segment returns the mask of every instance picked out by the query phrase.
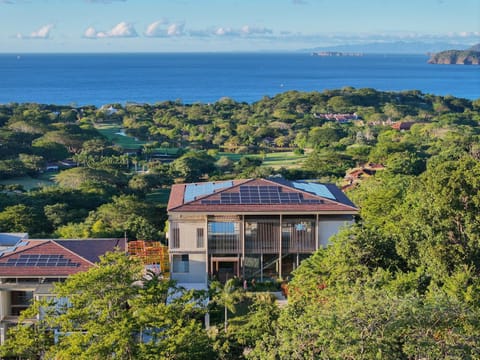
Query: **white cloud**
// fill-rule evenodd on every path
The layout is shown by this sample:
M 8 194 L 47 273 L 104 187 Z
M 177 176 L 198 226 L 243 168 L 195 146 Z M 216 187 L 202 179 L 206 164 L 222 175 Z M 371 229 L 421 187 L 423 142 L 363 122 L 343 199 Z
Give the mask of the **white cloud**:
M 243 36 L 241 37 L 250 36 L 261 36 L 274 34 L 272 30 L 267 28 L 247 25 L 243 25 L 240 29 L 236 29 L 229 27 L 219 27 L 213 30 L 213 35 L 220 36 Z
M 22 34 L 18 33 L 16 38 L 23 39 L 49 39 L 51 31 L 54 27 L 54 25 L 52 24 L 48 24 L 39 28 L 38 30 L 34 31 L 27 35 Z
M 170 23 L 164 19 L 155 22 L 149 25 L 144 33 L 145 36 L 150 37 L 166 37 L 181 36 L 185 35 L 184 29 L 185 25 L 184 23 Z
M 167 32 L 168 36 L 181 36 L 184 32 L 184 24 L 179 24 L 173 23 L 175 24 L 170 24 L 167 29 Z
M 108 31 L 98 31 L 93 27 L 89 27 L 84 31 L 83 37 L 91 39 L 106 38 L 120 38 L 137 37 L 138 35 L 133 25 L 129 23 L 125 22 L 121 22 Z
M 241 33 L 247 35 L 254 35 L 252 34 L 260 35 L 271 34 L 274 32 L 270 29 L 261 27 L 254 27 L 247 25 L 246 25 L 241 28 Z
M 238 35 L 238 32 L 229 27 L 220 27 L 214 30 L 214 35 L 221 36 L 227 36 Z

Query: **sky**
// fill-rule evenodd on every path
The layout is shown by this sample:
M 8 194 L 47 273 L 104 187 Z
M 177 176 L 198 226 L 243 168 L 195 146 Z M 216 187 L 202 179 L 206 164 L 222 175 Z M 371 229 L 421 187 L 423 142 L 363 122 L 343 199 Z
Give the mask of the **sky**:
M 236 51 L 285 51 L 346 44 L 400 41 L 445 42 L 453 44 L 472 44 L 480 42 L 480 0 L 474 0 L 0 0 L 0 53 L 57 52 L 213 52 Z

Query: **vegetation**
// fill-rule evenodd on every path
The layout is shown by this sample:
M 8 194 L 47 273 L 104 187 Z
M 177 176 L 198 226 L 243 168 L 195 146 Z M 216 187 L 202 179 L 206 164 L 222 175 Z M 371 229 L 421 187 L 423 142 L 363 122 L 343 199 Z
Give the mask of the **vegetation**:
M 341 183 L 347 169 L 367 163 L 383 164 L 386 168 L 352 186 L 347 195 L 360 207 L 360 215 L 355 225 L 332 238 L 332 245 L 315 253 L 296 270 L 288 288 L 289 304 L 279 309 L 269 296 L 252 296 L 247 311 L 228 312 L 241 305 L 234 287 L 219 288 L 208 307 L 213 319 L 211 328 L 204 331 L 200 321 L 206 306 L 195 293 L 183 292 L 159 277 L 144 279 L 132 260 L 109 256 L 93 271 L 73 277 L 56 288 L 57 294 L 71 298 L 71 308 L 64 307 L 60 313 L 52 304 L 36 303 L 23 316 L 32 317 L 41 308 L 57 310 L 34 327 L 19 326 L 10 333 L 11 339 L 1 351 L 23 357 L 100 358 L 307 359 L 349 358 L 362 359 L 478 359 L 480 346 L 480 101 L 429 95 L 414 91 L 395 93 L 348 88 L 317 93 L 288 92 L 250 104 L 225 99 L 213 104 L 185 104 L 170 101 L 153 105 L 113 105 L 118 111 L 110 115 L 91 106 L 79 109 L 31 104 L 0 105 L 0 175 L 3 179 L 42 174 L 42 164 L 72 158 L 77 167 L 61 169 L 55 179 L 56 185 L 27 190 L 13 184 L 3 185 L 0 195 L 0 231 L 27 231 L 33 236 L 98 237 L 127 235 L 131 238 L 162 239 L 166 205 L 156 202 L 175 181 L 265 176 L 278 173 L 289 179 L 314 178 Z M 100 124 L 120 126 L 127 135 L 145 143 L 133 154 L 94 130 Z M 306 157 L 294 166 L 274 167 L 264 166 L 270 154 L 283 152 Z M 358 114 L 359 119 L 341 122 L 329 120 L 323 115 L 332 113 Z M 180 293 L 178 306 L 163 301 L 170 290 Z M 157 148 L 183 149 L 165 159 Z M 60 341 L 52 344 L 51 328 L 60 329 Z M 402 131 L 391 127 L 397 121 L 408 124 Z M 153 341 L 137 341 L 146 330 Z M 106 289 L 102 299 L 93 290 Z M 133 285 L 143 279 L 144 287 Z M 92 313 L 99 316 L 93 324 Z
M 29 325 L 20 324 L 10 331 L 11 338 L 1 348 L 2 356 L 18 356 L 29 359 L 44 358 L 79 359 L 200 359 L 211 358 L 212 352 L 207 335 L 202 329 L 201 319 L 205 313 L 205 294 L 179 289 L 170 280 L 165 280 L 153 273 L 144 274 L 142 264 L 120 253 L 110 253 L 103 257 L 99 266 L 83 273 L 79 273 L 68 278 L 65 283 L 56 283 L 54 291 L 59 299 L 55 301 L 38 301 L 30 308 L 22 314 L 22 321 L 36 316 L 40 311 L 43 315 L 42 320 Z M 51 335 L 54 328 L 55 338 Z
M 364 89 L 344 88 L 339 90 L 305 93 L 290 91 L 271 98 L 266 97 L 253 104 L 239 103 L 227 98 L 212 104 L 186 104 L 170 101 L 149 105 L 126 105 L 112 104 L 109 111 L 89 106 L 81 107 L 29 104 L 0 105 L 0 230 L 5 231 L 28 231 L 33 237 L 86 236 L 118 236 L 126 231 L 129 238 L 150 237 L 163 240 L 165 199 L 154 194 L 166 193 L 173 182 L 258 177 L 279 174 L 289 179 L 314 178 L 339 184 L 348 169 L 369 162 L 385 164 L 391 173 L 417 176 L 425 171 L 428 161 L 439 154 L 467 149 L 478 154 L 478 127 L 480 103 L 463 99 L 430 95 L 415 91 L 396 93 Z M 135 197 L 134 205 L 141 203 L 150 209 L 144 213 L 156 216 L 142 216 L 135 226 L 127 226 L 120 221 L 103 221 L 97 213 L 102 205 L 115 204 L 115 197 Z M 22 204 L 26 222 L 8 220 L 16 210 L 10 207 Z M 349 122 L 331 120 L 330 113 L 357 114 Z M 396 121 L 410 123 L 411 131 L 398 131 L 390 127 Z M 53 178 L 56 186 L 46 189 L 41 180 Z M 47 172 L 47 164 L 60 167 Z M 27 175 L 31 181 L 23 181 Z

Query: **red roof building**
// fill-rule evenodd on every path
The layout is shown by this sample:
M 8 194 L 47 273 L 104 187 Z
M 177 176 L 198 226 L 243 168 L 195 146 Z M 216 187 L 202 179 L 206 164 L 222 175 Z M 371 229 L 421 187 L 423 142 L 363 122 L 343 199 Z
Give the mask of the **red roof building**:
M 346 224 L 351 223 L 358 210 L 352 202 L 333 184 L 322 184 L 305 181 L 290 181 L 280 178 L 252 179 L 173 185 L 168 205 L 170 270 L 171 277 L 183 285 L 191 287 L 194 283 L 199 288 L 205 288 L 209 278 L 217 278 L 222 281 L 234 276 L 261 281 L 269 279 L 280 279 L 288 277 L 301 261 L 318 249 L 327 245 L 330 237 Z
M 35 299 L 52 296 L 51 292 L 53 283 L 65 280 L 68 276 L 87 270 L 96 264 L 105 253 L 111 251 L 126 251 L 126 239 L 97 239 L 67 240 L 63 239 L 53 240 L 37 240 L 23 239 L 10 248 L 2 250 L 0 254 L 0 343 L 4 342 L 7 328 L 17 323 L 20 312 L 27 308 Z

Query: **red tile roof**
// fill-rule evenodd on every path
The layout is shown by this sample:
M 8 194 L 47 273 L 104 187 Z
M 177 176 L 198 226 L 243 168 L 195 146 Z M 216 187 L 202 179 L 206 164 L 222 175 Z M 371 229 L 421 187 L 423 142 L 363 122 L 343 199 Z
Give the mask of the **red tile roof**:
M 64 277 L 87 270 L 91 267 L 98 261 L 98 257 L 106 252 L 115 250 L 115 244 L 119 250 L 125 251 L 125 241 L 120 239 L 92 239 L 88 240 L 28 240 L 18 246 L 13 250 L 9 252 L 4 252 L 0 259 L 0 277 L 13 276 L 23 276 L 30 277 L 47 276 Z M 42 266 L 38 266 L 36 261 L 30 261 L 26 264 L 20 259 L 32 259 L 37 255 L 52 256 L 59 257 L 69 264 L 68 266 L 51 264 Z
M 355 214 L 358 210 L 334 184 L 323 184 L 328 191 L 333 195 L 334 199 L 323 196 L 299 189 L 293 186 L 294 183 L 281 179 L 251 179 L 249 180 L 238 180 L 234 182 L 232 186 L 220 189 L 212 194 L 208 194 L 203 196 L 199 196 L 191 201 L 184 201 L 185 190 L 188 184 L 179 184 L 172 187 L 169 203 L 167 208 L 169 212 L 192 212 L 215 213 L 221 212 L 238 213 L 246 213 L 250 212 L 255 213 L 263 212 L 267 213 L 290 212 L 336 212 L 348 214 Z M 299 203 L 243 203 L 240 201 L 237 203 L 222 203 L 220 201 L 222 194 L 235 193 L 239 193 L 240 189 L 240 185 L 277 187 L 283 193 L 294 193 L 301 194 L 302 199 L 307 201 Z M 211 201 L 220 203 L 211 204 Z

